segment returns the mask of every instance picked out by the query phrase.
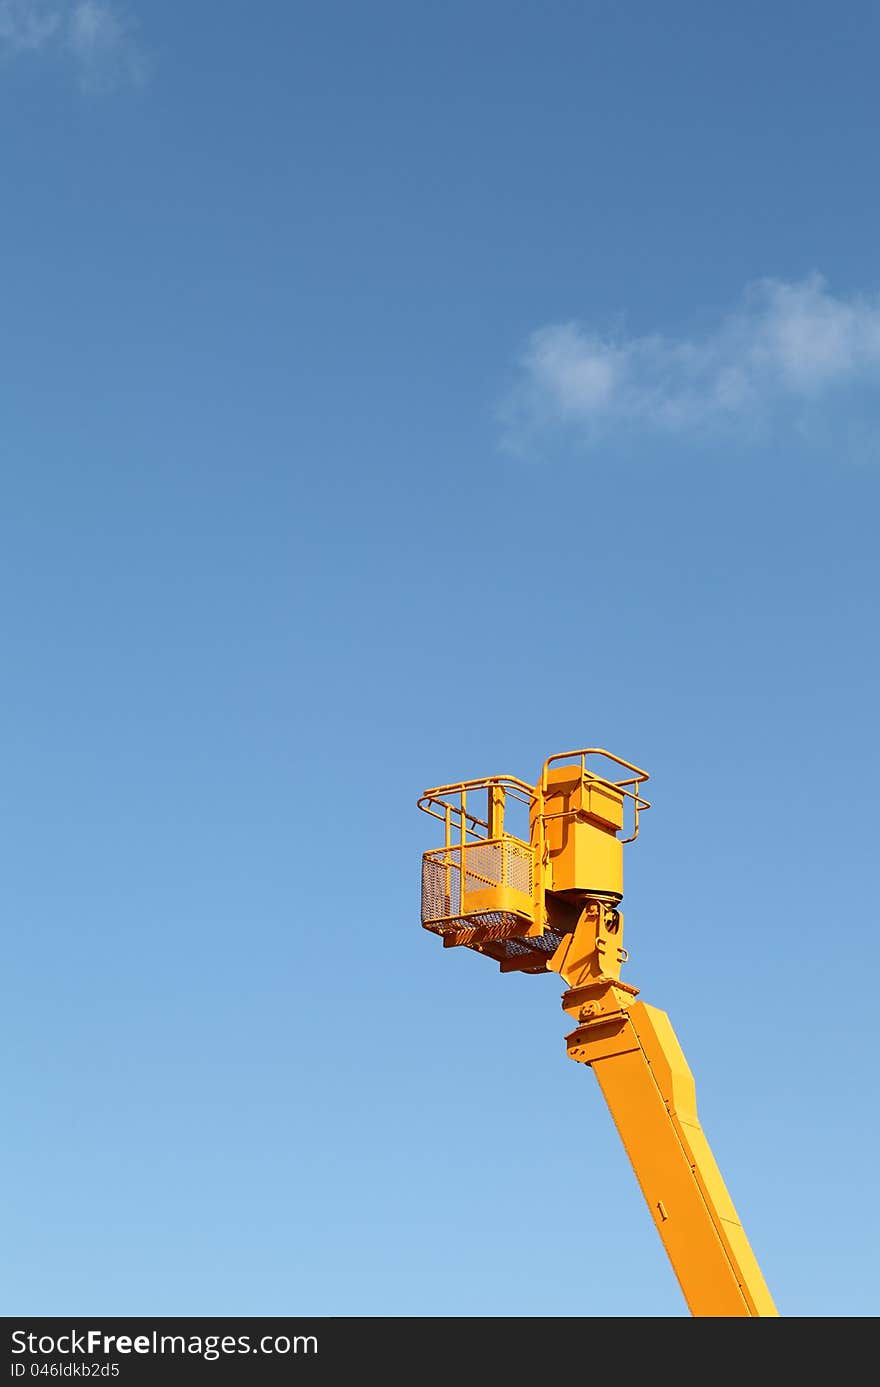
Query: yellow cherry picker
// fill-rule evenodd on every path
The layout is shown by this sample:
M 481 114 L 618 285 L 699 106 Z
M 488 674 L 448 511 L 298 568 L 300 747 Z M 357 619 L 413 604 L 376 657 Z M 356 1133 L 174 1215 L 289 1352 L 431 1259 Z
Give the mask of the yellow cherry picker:
M 599 747 L 549 756 L 535 786 L 506 774 L 426 789 L 417 805 L 443 824 L 443 844 L 423 854 L 421 918 L 424 928 L 441 937 L 445 947 L 467 947 L 498 962 L 501 972 L 558 973 L 566 985 L 561 1006 L 576 1024 L 566 1037 L 568 1056 L 593 1069 L 691 1314 L 702 1317 L 774 1316 L 778 1314 L 698 1119 L 693 1078 L 666 1013 L 635 999 L 639 990 L 619 977 L 627 953 L 623 946 L 623 846 L 638 836 L 641 814 L 651 806 L 641 793 L 649 774 Z M 518 816 L 519 836 L 508 831 L 511 818 Z

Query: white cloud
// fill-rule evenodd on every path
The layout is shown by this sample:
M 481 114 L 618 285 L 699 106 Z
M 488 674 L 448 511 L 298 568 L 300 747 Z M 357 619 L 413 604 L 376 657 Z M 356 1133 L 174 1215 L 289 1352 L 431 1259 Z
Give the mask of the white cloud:
M 146 59 L 137 40 L 134 22 L 123 11 L 102 0 L 76 0 L 69 17 L 67 39 L 71 51 L 79 63 L 83 81 L 89 87 L 105 87 L 128 81 L 139 86 L 146 78 Z
M 796 423 L 798 413 L 846 387 L 880 383 L 880 295 L 839 297 L 831 293 L 821 275 L 813 274 L 796 283 L 765 279 L 749 287 L 741 305 L 709 330 L 688 338 L 601 333 L 585 324 L 571 322 L 546 325 L 533 333 L 521 358 L 519 381 L 503 412 L 509 443 L 515 447 L 549 429 L 565 426 L 590 439 L 605 438 L 612 429 L 639 427 L 679 435 L 721 426 L 754 427 L 758 420 L 783 413 Z
M 106 89 L 125 84 L 141 85 L 147 74 L 146 56 L 138 40 L 137 25 L 120 3 L 109 0 L 0 0 L 0 58 L 42 51 L 58 53 L 74 61 L 82 87 L 89 89 Z
M 61 28 L 63 17 L 59 7 L 39 0 L 0 0 L 0 52 L 14 53 L 32 51 L 42 48 L 56 36 Z

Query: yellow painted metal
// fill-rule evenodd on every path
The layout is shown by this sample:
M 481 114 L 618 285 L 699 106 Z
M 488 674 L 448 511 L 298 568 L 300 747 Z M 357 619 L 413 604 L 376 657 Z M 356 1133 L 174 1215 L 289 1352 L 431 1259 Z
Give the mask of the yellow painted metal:
M 508 941 L 532 939 L 544 935 L 538 903 L 544 898 L 531 843 L 505 830 L 507 811 L 517 806 L 526 822 L 534 799 L 533 787 L 511 776 L 497 776 L 436 787 L 423 793 L 418 806 L 443 823 L 444 846 L 422 854 L 422 925 L 442 937 L 446 947 L 462 945 L 496 958 L 501 964 L 509 957 Z M 545 953 L 523 945 L 520 960 L 544 969 Z
M 623 915 L 615 906 L 600 900 L 587 900 L 584 904 L 574 930 L 563 936 L 557 949 L 547 963 L 548 970 L 556 971 L 567 979 L 575 979 L 580 986 L 599 980 L 618 980 L 621 966 L 628 956 L 622 943 L 623 931 Z
M 640 796 L 640 786 L 650 778 L 646 772 L 602 748 L 586 748 L 575 751 L 555 754 L 547 759 L 542 770 L 541 785 L 545 795 L 553 778 L 573 762 L 577 763 L 585 788 L 585 807 L 599 822 L 604 818 L 610 829 L 623 827 L 623 819 L 616 810 L 609 818 L 599 808 L 602 801 L 620 800 L 625 799 L 631 803 L 633 818 L 631 830 L 622 842 L 632 842 L 638 836 L 640 812 L 650 807 L 649 802 Z M 588 766 L 587 758 L 611 763 L 633 773 L 628 777 L 619 777 L 613 780 Z M 589 793 L 591 788 L 595 793 L 592 801 Z M 559 779 L 566 779 L 564 773 Z
M 589 748 L 549 757 L 534 788 L 510 775 L 456 783 L 425 791 L 418 806 L 444 824 L 444 845 L 423 854 L 422 923 L 449 947 L 465 946 L 496 959 L 502 971 L 558 972 L 567 984 L 562 1006 L 577 1024 L 566 1040 L 569 1057 L 593 1069 L 691 1313 L 700 1317 L 777 1316 L 777 1311 L 699 1122 L 693 1078 L 666 1013 L 636 1000 L 639 990 L 619 977 L 628 954 L 623 945 L 623 916 L 618 908 L 623 893 L 622 846 L 638 835 L 640 813 L 651 806 L 640 794 L 648 773 L 601 749 Z M 514 802 L 528 807 L 529 840 L 507 832 L 505 810 Z M 595 761 L 616 766 L 613 775 L 600 773 Z M 475 810 L 485 794 L 485 818 Z
M 650 806 L 638 793 L 647 773 L 600 748 L 589 748 L 549 757 L 536 786 L 506 775 L 452 783 L 424 791 L 418 806 L 444 825 L 444 847 L 424 853 L 422 872 L 422 925 L 442 937 L 447 946 L 463 945 L 496 959 L 503 971 L 545 972 L 547 958 L 576 923 L 583 893 L 618 901 L 622 893 L 622 844 L 638 835 L 639 812 Z M 508 830 L 509 810 L 519 806 L 529 837 L 517 837 Z M 630 836 L 621 839 L 626 822 Z
M 563 1007 L 580 1022 L 566 1038 L 569 1057 L 592 1067 L 690 1311 L 698 1317 L 768 1317 L 778 1313 L 700 1123 L 693 1077 L 666 1013 L 636 1000 L 637 989 L 576 967 L 580 984 L 563 995 Z M 547 967 L 570 978 L 576 969 L 565 966 L 574 957 L 578 965 L 584 951 L 573 944 L 564 954 L 561 948 Z

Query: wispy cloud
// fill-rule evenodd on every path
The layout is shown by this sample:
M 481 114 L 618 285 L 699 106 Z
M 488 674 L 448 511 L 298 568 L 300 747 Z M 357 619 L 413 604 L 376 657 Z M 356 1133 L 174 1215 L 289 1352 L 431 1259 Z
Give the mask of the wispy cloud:
M 89 90 L 105 90 L 122 85 L 141 85 L 147 77 L 147 57 L 140 41 L 137 23 L 118 0 L 0 0 L 0 57 L 50 53 L 73 61 L 82 87 Z
M 138 41 L 135 23 L 126 13 L 101 0 L 81 0 L 73 6 L 69 21 L 68 38 L 69 46 L 79 64 L 84 83 L 92 87 L 113 86 L 123 82 L 141 85 L 147 76 L 146 56 Z
M 710 329 L 689 337 L 633 336 L 621 331 L 603 333 L 581 322 L 546 324 L 532 334 L 520 359 L 518 379 L 502 411 L 507 444 L 519 449 L 554 430 L 575 431 L 584 441 L 602 441 L 622 429 L 681 435 L 724 429 L 751 430 L 772 419 L 802 429 L 807 409 L 834 399 L 845 388 L 880 384 L 880 296 L 835 296 L 818 273 L 794 283 L 767 278 L 750 286 L 737 309 L 720 317 Z
M 13 54 L 41 49 L 59 34 L 62 24 L 62 14 L 57 6 L 37 0 L 0 0 L 0 53 Z

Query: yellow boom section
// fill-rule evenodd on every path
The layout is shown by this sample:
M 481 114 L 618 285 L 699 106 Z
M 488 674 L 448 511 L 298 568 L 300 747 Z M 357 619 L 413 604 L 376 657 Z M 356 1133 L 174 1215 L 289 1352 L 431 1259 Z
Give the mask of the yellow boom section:
M 589 1020 L 567 1038 L 570 1057 L 592 1066 L 691 1314 L 702 1317 L 774 1316 L 778 1314 L 698 1119 L 694 1081 L 666 1012 L 639 1002 Z

